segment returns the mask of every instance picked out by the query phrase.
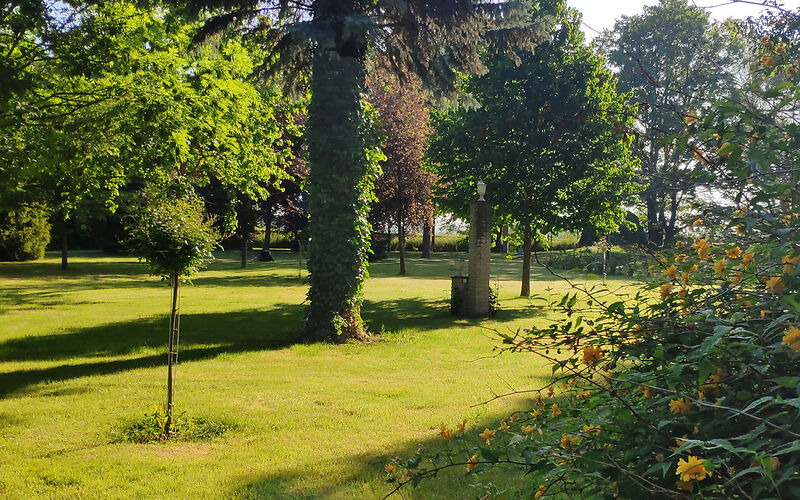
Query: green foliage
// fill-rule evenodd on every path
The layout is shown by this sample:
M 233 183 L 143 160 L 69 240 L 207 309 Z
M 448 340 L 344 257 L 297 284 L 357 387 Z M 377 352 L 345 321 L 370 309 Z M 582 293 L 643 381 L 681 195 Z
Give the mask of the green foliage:
M 677 145 L 677 137 L 692 109 L 707 100 L 719 99 L 728 94 L 736 72 L 721 72 L 720 68 L 741 68 L 742 50 L 737 38 L 731 37 L 724 26 L 713 21 L 708 12 L 685 0 L 663 0 L 654 5 L 646 6 L 641 14 L 623 17 L 617 21 L 613 29 L 598 39 L 608 55 L 609 64 L 615 68 L 620 90 L 631 93 L 639 105 L 637 134 L 632 146 L 641 163 L 639 182 L 645 187 L 641 194 L 649 242 L 657 246 L 671 243 L 680 229 L 679 210 L 695 197 L 694 182 L 704 173 L 690 151 Z
M 499 216 L 507 216 L 522 226 L 532 226 L 535 233 L 557 232 L 594 226 L 613 232 L 624 215 L 618 206 L 632 190 L 633 165 L 628 128 L 632 123 L 632 110 L 625 105 L 625 96 L 616 93 L 616 79 L 603 67 L 604 61 L 587 46 L 580 31 L 580 16 L 575 11 L 563 10 L 551 41 L 544 42 L 534 52 L 522 54 L 516 63 L 501 53 L 488 52 L 484 59 L 489 69 L 488 73 L 465 80 L 464 89 L 480 103 L 480 107 L 453 109 L 437 116 L 429 154 L 440 180 L 445 205 L 455 213 L 465 214 L 477 181 L 482 180 L 487 184 L 487 199 L 493 203 Z
M 720 194 L 693 225 L 692 244 L 679 241 L 672 250 L 652 254 L 652 263 L 638 292 L 619 294 L 610 288 L 576 286 L 557 305 L 568 319 L 510 334 L 500 333 L 504 350 L 530 352 L 552 364 L 553 379 L 536 390 L 536 406 L 508 417 L 497 429 L 486 429 L 478 446 L 469 435 L 451 439 L 451 449 L 439 455 L 420 454 L 404 462 L 411 482 L 433 474 L 444 466 L 465 466 L 481 481 L 481 473 L 493 464 L 505 464 L 526 475 L 521 484 L 506 485 L 505 495 L 626 498 L 699 496 L 718 498 L 793 498 L 800 495 L 800 232 L 798 221 L 800 165 L 795 154 L 800 132 L 796 116 L 790 114 L 800 100 L 795 54 L 785 47 L 797 47 L 800 18 L 788 13 L 777 20 L 768 17 L 755 27 L 777 35 L 754 43 L 758 58 L 751 83 L 738 90 L 741 100 L 710 102 L 678 137 L 702 161 L 714 179 L 708 186 Z
M 45 249 L 50 239 L 50 227 L 47 212 L 41 205 L 26 205 L 15 210 L 0 214 L 0 260 L 22 261 L 39 259 L 44 256 Z
M 179 277 L 186 277 L 196 273 L 201 266 L 213 258 L 212 251 L 220 238 L 213 227 L 213 220 L 209 220 L 204 217 L 202 200 L 187 194 L 171 195 L 150 191 L 143 194 L 135 211 L 130 214 L 127 229 L 130 235 L 130 242 L 136 255 L 148 263 L 152 274 L 168 279 Z
M 112 442 L 119 443 L 131 443 L 142 444 L 162 442 L 167 440 L 174 441 L 201 441 L 213 439 L 231 430 L 235 430 L 238 425 L 227 419 L 216 419 L 204 417 L 187 417 L 184 413 L 173 415 L 169 435 L 165 434 L 165 424 L 167 420 L 167 412 L 161 407 L 155 406 L 151 412 L 146 412 L 142 417 L 125 420 L 117 431 L 114 431 Z

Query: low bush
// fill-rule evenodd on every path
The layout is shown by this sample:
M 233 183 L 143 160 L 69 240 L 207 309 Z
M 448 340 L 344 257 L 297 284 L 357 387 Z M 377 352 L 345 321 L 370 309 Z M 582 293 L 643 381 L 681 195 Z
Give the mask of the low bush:
M 39 205 L 25 206 L 0 214 L 0 260 L 11 261 L 23 261 L 39 259 L 44 256 L 45 249 L 50 239 L 50 226 L 46 209 Z
M 162 407 L 157 407 L 140 417 L 130 419 L 122 422 L 119 429 L 112 432 L 112 442 L 125 442 L 142 444 L 149 443 L 171 441 L 201 441 L 215 438 L 230 430 L 234 430 L 237 426 L 233 421 L 225 419 L 217 419 L 206 417 L 189 417 L 182 413 L 173 416 L 169 433 L 165 433 L 165 425 L 167 418 L 167 412 Z

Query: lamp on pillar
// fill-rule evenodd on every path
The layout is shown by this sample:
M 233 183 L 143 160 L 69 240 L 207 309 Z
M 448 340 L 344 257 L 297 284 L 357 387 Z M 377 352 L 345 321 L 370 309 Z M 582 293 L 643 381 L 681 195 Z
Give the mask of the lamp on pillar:
M 479 197 L 478 201 L 483 202 L 485 201 L 484 197 L 486 190 L 486 184 L 482 181 L 478 181 L 476 185 L 477 187 L 477 193 Z

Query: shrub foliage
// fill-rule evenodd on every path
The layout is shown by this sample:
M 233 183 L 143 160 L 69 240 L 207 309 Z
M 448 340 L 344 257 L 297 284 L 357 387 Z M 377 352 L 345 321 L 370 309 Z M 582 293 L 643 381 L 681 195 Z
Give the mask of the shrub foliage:
M 23 206 L 12 211 L 0 214 L 0 260 L 17 261 L 35 260 L 43 257 L 47 245 L 50 239 L 50 226 L 47 213 L 42 206 L 32 205 L 34 206 Z

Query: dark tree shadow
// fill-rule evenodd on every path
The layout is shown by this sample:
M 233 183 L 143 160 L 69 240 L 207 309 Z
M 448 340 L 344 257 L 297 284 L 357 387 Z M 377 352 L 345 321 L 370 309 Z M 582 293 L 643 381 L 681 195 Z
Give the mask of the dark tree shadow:
M 341 498 L 358 490 L 359 486 L 368 481 L 375 483 L 385 482 L 387 478 L 384 467 L 396 457 L 407 459 L 413 457 L 423 447 L 428 455 L 447 448 L 447 442 L 431 429 L 430 439 L 406 441 L 384 450 L 340 457 L 342 462 L 354 465 L 355 470 L 342 479 L 335 482 L 303 490 L 301 485 L 318 482 L 318 472 L 302 466 L 271 474 L 244 476 L 236 481 L 230 497 L 256 499 L 310 499 Z M 437 479 L 423 481 L 416 490 L 409 484 L 391 498 L 450 498 L 477 498 L 483 496 L 484 490 L 475 490 L 467 485 L 471 482 L 463 465 L 441 471 Z M 489 405 L 488 410 L 479 421 L 470 423 L 465 439 L 473 446 L 482 443 L 476 432 L 484 428 L 498 428 L 501 419 L 509 415 L 495 410 Z M 520 481 L 524 477 L 519 473 L 513 474 L 501 466 L 484 473 L 478 480 L 485 484 L 493 480 L 500 484 L 509 481 Z M 528 398 L 519 398 L 520 415 L 527 415 L 526 410 L 535 408 L 535 400 Z M 393 490 L 394 484 L 386 483 L 379 499 Z
M 248 310 L 190 315 L 183 315 L 181 321 L 181 341 L 180 360 L 191 361 L 212 358 L 221 354 L 282 348 L 300 341 L 299 335 L 302 318 L 302 304 L 276 304 L 274 308 L 267 310 Z M 99 326 L 62 334 L 25 337 L 13 339 L 0 344 L 0 362 L 42 360 L 61 360 L 77 358 L 106 358 L 116 356 L 127 356 L 147 347 L 165 349 L 168 324 L 164 316 Z M 128 370 L 158 366 L 166 363 L 166 353 L 123 359 L 115 359 L 84 363 L 67 363 L 53 367 L 0 373 L 0 397 L 7 396 L 35 384 L 48 381 L 58 381 L 87 376 L 110 374 Z

